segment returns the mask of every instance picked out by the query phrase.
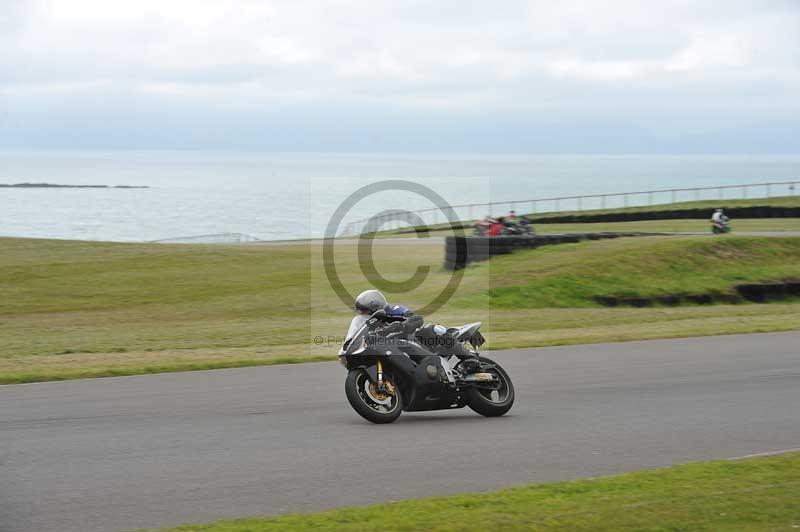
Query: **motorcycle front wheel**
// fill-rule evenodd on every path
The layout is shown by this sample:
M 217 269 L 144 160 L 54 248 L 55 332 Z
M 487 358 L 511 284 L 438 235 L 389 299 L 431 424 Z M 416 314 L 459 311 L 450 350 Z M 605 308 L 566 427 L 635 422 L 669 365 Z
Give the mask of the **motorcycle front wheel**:
M 355 368 L 348 373 L 345 383 L 345 390 L 348 401 L 354 410 L 363 418 L 373 423 L 380 424 L 392 423 L 399 417 L 403 409 L 403 402 L 401 393 L 388 376 L 385 381 L 388 390 L 382 392 L 377 389 L 377 385 L 371 381 L 366 371 L 362 368 Z
M 467 404 L 473 411 L 486 417 L 497 417 L 502 416 L 508 412 L 512 407 L 514 402 L 515 396 L 514 388 L 510 378 L 504 369 L 498 364 L 490 359 L 481 357 L 482 372 L 491 373 L 500 381 L 500 387 L 495 390 L 484 389 L 476 387 L 472 387 L 465 390 L 465 394 L 467 398 Z

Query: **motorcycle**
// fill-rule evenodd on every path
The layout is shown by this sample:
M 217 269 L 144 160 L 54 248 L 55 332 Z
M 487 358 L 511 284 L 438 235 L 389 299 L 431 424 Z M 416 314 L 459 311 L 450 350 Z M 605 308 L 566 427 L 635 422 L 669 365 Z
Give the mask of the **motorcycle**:
M 724 218 L 718 221 L 711 221 L 713 235 L 714 234 L 720 234 L 731 233 L 732 229 L 730 220 L 728 218 Z
M 474 230 L 473 235 L 482 237 L 487 235 L 492 225 L 498 223 L 495 219 L 487 217 L 479 221 L 474 224 Z
M 468 407 L 487 418 L 505 415 L 513 406 L 515 395 L 510 377 L 499 364 L 479 354 L 478 348 L 486 342 L 480 331 L 481 323 L 477 322 L 456 328 L 446 328 L 440 325 L 424 327 L 412 335 L 402 331 L 385 333 L 377 330 L 384 325 L 385 311 L 379 310 L 371 316 L 356 334 L 341 347 L 338 360 L 349 371 L 345 380 L 345 394 L 352 408 L 366 420 L 378 424 L 393 423 L 403 412 L 443 410 Z M 453 354 L 455 344 L 460 344 L 457 356 Z
M 505 227 L 502 234 L 508 236 L 532 236 L 536 234 L 532 224 L 528 220 L 523 217 L 519 222 L 512 221 L 510 222 L 506 222 Z
M 535 230 L 532 224 L 524 216 L 519 222 L 513 221 L 501 221 L 493 219 L 485 219 L 478 222 L 474 225 L 474 230 L 473 235 L 481 237 L 486 236 L 531 236 L 535 235 Z M 499 224 L 500 229 L 494 233 L 492 230 L 493 226 Z

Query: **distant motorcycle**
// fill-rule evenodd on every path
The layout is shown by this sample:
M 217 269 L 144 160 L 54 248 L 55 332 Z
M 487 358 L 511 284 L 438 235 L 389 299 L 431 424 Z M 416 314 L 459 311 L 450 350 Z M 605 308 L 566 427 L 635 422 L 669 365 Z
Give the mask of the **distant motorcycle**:
M 509 236 L 531 236 L 535 234 L 533 226 L 524 216 L 519 222 L 514 221 L 506 222 L 504 232 L 501 234 Z
M 499 223 L 495 219 L 486 217 L 482 219 L 475 223 L 473 235 L 476 236 L 486 236 L 489 231 L 494 224 Z
M 731 223 L 729 218 L 726 217 L 717 221 L 711 221 L 713 235 L 714 234 L 719 234 L 730 233 L 732 230 Z
M 353 409 L 366 420 L 378 424 L 390 423 L 396 420 L 403 411 L 425 411 L 455 409 L 467 406 L 477 413 L 487 417 L 503 416 L 514 404 L 514 387 L 506 371 L 498 363 L 479 355 L 478 348 L 486 342 L 480 332 L 481 322 L 454 328 L 446 328 L 440 325 L 424 327 L 412 335 L 401 331 L 384 334 L 380 329 L 387 313 L 379 309 L 339 351 L 339 361 L 348 371 L 345 383 L 345 394 Z M 450 355 L 456 342 L 462 345 L 458 356 Z
M 519 222 L 513 221 L 507 221 L 503 219 L 494 219 L 486 218 L 476 223 L 474 227 L 474 236 L 531 236 L 535 234 L 534 226 L 526 218 L 522 217 Z

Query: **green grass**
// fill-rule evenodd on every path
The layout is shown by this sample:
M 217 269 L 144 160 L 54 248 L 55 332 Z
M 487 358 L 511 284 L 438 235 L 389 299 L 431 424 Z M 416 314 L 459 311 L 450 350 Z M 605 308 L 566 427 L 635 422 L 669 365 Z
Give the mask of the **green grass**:
M 519 252 L 492 266 L 492 274 L 498 280 L 488 293 L 492 307 L 515 308 L 576 307 L 594 306 L 593 296 L 650 297 L 666 295 L 710 293 L 735 295 L 734 286 L 741 283 L 786 280 L 800 280 L 800 238 L 734 238 L 656 239 L 619 239 L 602 246 L 586 243 Z
M 493 492 L 407 501 L 309 514 L 235 520 L 203 525 L 188 525 L 168 530 L 174 532 L 243 532 L 302 531 L 444 531 L 547 530 L 607 531 L 626 530 L 657 531 L 697 531 L 710 530 L 729 531 L 792 530 L 800 527 L 800 452 L 781 456 L 735 461 L 719 461 L 700 463 L 597 479 L 536 485 Z
M 228 246 L 125 244 L 0 238 L 0 384 L 333 359 L 338 348 L 335 340 L 315 346 L 313 337 L 342 335 L 353 313 L 339 301 L 326 281 L 318 243 Z M 706 237 L 652 237 L 547 247 L 470 266 L 451 301 L 427 320 L 447 324 L 483 320 L 489 349 L 800 329 L 800 307 L 794 303 L 638 309 L 596 307 L 588 296 L 631 288 L 637 292 L 699 288 L 724 290 L 737 280 L 768 280 L 797 275 L 800 258 L 796 239 L 716 238 Z M 450 281 L 450 273 L 442 270 L 443 246 L 375 242 L 377 271 L 391 280 L 405 279 L 420 265 L 432 265 L 432 272 L 419 288 L 392 299 L 417 309 L 430 301 Z M 370 286 L 359 269 L 355 243 L 337 243 L 337 267 L 345 285 L 353 294 Z

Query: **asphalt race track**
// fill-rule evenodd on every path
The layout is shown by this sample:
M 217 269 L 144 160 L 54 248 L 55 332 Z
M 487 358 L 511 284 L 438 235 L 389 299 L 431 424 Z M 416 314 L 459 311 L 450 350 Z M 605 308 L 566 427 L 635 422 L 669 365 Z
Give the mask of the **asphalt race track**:
M 415 497 L 492 489 L 527 483 L 603 475 L 697 460 L 739 456 L 800 447 L 800 332 L 782 333 L 504 351 L 490 354 L 508 369 L 517 387 L 517 405 L 506 418 L 484 419 L 468 410 L 403 415 L 393 426 L 374 426 L 362 420 L 349 407 L 343 393 L 344 371 L 336 362 L 6 386 L 0 388 L 0 531 L 114 531 L 253 515 L 314 510 Z

